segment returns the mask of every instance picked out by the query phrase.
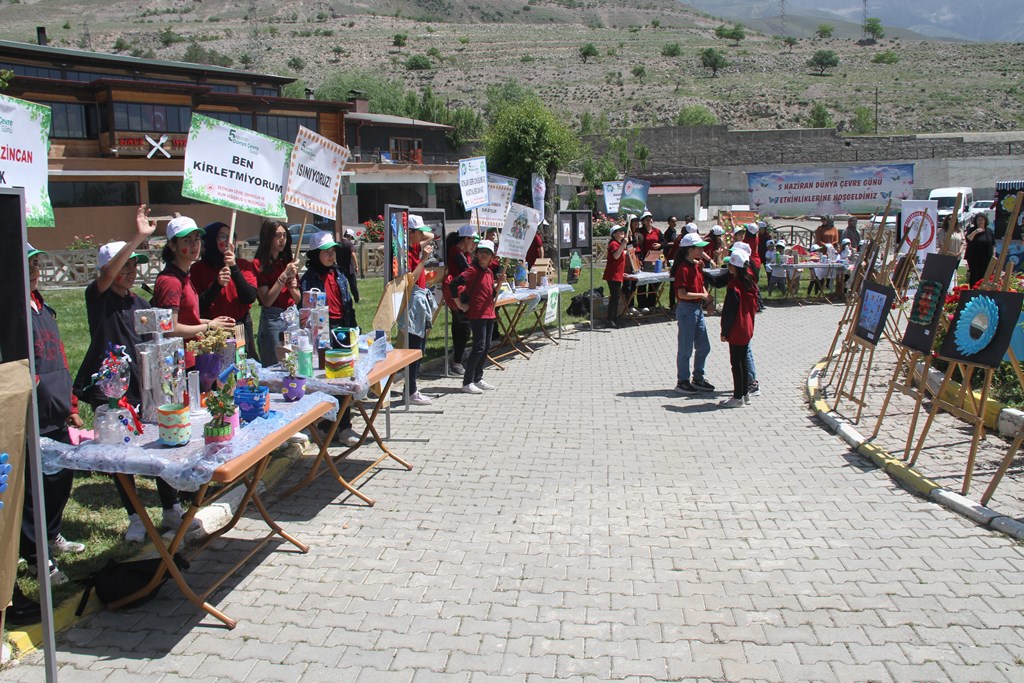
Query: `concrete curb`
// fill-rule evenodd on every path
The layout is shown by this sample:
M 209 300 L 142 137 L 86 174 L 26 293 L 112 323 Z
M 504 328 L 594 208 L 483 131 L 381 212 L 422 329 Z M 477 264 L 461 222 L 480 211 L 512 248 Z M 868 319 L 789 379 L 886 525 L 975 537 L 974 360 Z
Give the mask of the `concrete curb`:
M 877 467 L 885 471 L 889 476 L 906 489 L 965 517 L 979 525 L 1007 535 L 1017 540 L 1024 540 L 1024 524 L 939 485 L 908 466 L 903 460 L 890 454 L 880 446 L 865 439 L 852 425 L 832 410 L 821 396 L 820 377 L 829 360 L 824 359 L 812 368 L 807 381 L 807 394 L 809 403 L 817 418 L 831 431 L 837 434 L 856 451 L 869 459 Z M 998 424 L 1013 430 L 1024 417 L 1021 411 L 1004 407 L 999 413 Z
M 236 487 L 215 503 L 200 510 L 195 517 L 201 522 L 203 529 L 217 529 L 232 518 L 245 490 L 240 487 Z M 75 615 L 80 599 L 80 593 L 70 597 L 54 607 L 54 631 L 59 634 L 85 618 L 104 609 L 106 609 L 93 592 L 81 616 Z M 305 455 L 305 447 L 290 443 L 275 454 L 264 475 L 259 490 L 261 494 L 280 480 L 291 466 Z M 15 659 L 33 651 L 42 645 L 42 627 L 40 623 L 9 629 L 7 639 L 15 651 Z M 156 552 L 152 544 L 148 543 L 127 561 L 156 557 Z M 187 536 L 187 546 L 193 546 L 205 539 L 206 535 L 196 531 Z

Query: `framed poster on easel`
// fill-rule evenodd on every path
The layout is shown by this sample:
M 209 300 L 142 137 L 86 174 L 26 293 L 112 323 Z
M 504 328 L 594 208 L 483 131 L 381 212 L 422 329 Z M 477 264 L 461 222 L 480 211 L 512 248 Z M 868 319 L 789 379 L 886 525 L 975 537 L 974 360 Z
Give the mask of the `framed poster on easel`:
M 408 226 L 409 206 L 387 204 L 384 208 L 384 218 L 385 226 L 384 233 L 385 283 L 389 282 L 402 276 L 408 272 Z
M 589 211 L 561 211 L 556 215 L 557 230 L 556 241 L 559 247 L 559 255 L 564 258 L 570 257 L 572 251 L 577 251 L 581 256 L 593 254 L 592 213 Z

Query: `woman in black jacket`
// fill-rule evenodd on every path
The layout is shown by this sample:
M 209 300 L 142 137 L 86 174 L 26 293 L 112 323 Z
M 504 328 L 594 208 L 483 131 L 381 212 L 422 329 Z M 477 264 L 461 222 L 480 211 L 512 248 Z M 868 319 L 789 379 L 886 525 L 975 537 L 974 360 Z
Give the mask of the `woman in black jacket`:
M 968 269 L 968 284 L 973 286 L 984 277 L 986 270 L 994 255 L 994 237 L 988 228 L 988 217 L 982 213 L 974 214 L 971 227 L 966 236 L 965 257 Z

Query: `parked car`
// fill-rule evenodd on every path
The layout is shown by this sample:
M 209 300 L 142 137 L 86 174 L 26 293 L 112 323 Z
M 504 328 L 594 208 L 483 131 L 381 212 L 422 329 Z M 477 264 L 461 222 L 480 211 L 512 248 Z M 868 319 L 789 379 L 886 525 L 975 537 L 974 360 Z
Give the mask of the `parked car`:
M 303 249 L 307 247 L 312 239 L 318 234 L 323 232 L 327 232 L 311 224 L 305 224 L 305 231 L 302 235 Z M 291 224 L 288 229 L 291 236 L 291 240 L 293 248 L 297 245 L 302 225 L 300 224 Z M 259 235 L 246 239 L 246 244 L 252 246 L 258 246 L 259 240 Z
M 988 226 L 994 226 L 996 209 L 995 208 L 995 200 L 978 200 L 971 204 L 968 211 L 972 216 L 976 214 L 983 213 L 988 217 Z

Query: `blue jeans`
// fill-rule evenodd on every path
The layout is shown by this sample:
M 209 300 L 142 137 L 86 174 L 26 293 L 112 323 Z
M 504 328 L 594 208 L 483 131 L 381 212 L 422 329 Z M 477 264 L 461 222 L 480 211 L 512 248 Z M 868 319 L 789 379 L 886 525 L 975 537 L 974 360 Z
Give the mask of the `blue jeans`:
M 277 363 L 276 348 L 279 343 L 280 333 L 286 329 L 287 325 L 282 317 L 283 308 L 275 307 L 267 307 L 262 309 L 258 337 L 258 343 L 259 359 L 264 368 Z
M 753 385 L 757 383 L 756 370 L 750 344 L 748 342 L 746 351 L 747 375 L 748 384 Z
M 690 381 L 690 357 L 694 354 L 693 373 L 693 379 L 703 379 L 706 359 L 710 351 L 710 344 L 707 333 L 704 313 L 700 303 L 691 301 L 679 301 L 676 307 L 676 316 L 678 324 L 677 377 L 677 382 L 685 382 Z

